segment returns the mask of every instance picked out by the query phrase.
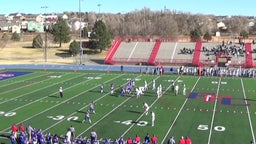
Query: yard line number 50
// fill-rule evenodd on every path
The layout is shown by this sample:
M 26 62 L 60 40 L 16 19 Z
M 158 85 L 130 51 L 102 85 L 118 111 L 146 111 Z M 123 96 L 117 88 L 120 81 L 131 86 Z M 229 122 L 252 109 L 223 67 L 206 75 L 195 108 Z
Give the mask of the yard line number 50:
M 216 131 L 221 132 L 225 131 L 225 127 L 221 126 L 215 126 L 213 129 Z M 209 129 L 209 126 L 207 125 L 200 125 L 196 128 L 199 130 L 204 130 L 204 131 Z

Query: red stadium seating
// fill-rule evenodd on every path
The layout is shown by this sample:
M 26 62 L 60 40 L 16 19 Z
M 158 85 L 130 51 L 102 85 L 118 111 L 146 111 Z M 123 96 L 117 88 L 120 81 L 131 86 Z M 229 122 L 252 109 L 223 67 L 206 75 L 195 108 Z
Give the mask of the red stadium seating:
M 244 67 L 249 68 L 253 67 L 253 63 L 252 52 L 252 48 L 251 43 L 247 43 L 245 44 L 246 56 L 246 64 L 245 62 Z
M 200 66 L 198 65 L 202 66 L 202 63 L 200 63 L 200 55 L 202 46 L 202 42 L 201 41 L 197 41 L 199 42 L 196 42 L 195 48 L 194 55 L 192 62 L 192 65 L 196 66 Z
M 114 55 L 121 43 L 120 39 L 118 37 L 116 38 L 115 39 L 110 48 L 108 51 L 107 56 L 105 58 L 104 63 L 114 65 L 114 61 L 112 61 L 112 59 Z
M 155 59 L 159 50 L 161 43 L 160 41 L 157 41 L 155 44 L 150 56 L 148 62 L 149 65 L 155 65 Z

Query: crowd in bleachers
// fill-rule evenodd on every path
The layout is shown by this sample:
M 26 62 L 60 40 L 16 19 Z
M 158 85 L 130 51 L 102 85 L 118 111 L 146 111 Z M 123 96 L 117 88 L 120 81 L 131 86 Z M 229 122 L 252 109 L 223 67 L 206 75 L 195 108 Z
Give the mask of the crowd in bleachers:
M 239 44 L 234 44 L 231 42 L 227 42 L 226 44 L 223 40 L 222 44 L 214 46 L 215 47 L 210 47 L 204 46 L 202 47 L 202 51 L 204 52 L 206 56 L 213 55 L 217 56 L 218 55 L 223 55 L 231 57 L 235 57 L 244 56 L 245 50 L 245 44 L 242 42 L 237 43 Z
M 183 49 L 180 49 L 180 54 L 193 54 L 194 50 L 194 49 L 184 47 Z

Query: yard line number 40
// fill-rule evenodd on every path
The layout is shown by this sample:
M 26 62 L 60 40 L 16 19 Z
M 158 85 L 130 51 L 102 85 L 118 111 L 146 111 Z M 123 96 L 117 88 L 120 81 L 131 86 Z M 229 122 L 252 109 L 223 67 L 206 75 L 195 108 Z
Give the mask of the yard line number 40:
M 196 128 L 199 130 L 201 130 L 205 131 L 209 129 L 209 126 L 207 125 L 200 125 Z M 221 126 L 215 126 L 213 129 L 216 131 L 221 132 L 225 131 L 225 127 Z

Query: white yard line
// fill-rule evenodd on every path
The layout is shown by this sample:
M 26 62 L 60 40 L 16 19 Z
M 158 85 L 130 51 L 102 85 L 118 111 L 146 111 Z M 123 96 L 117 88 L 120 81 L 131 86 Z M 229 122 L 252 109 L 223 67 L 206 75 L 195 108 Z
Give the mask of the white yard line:
M 119 137 L 123 137 L 131 128 L 133 128 L 136 123 L 134 123 Z M 137 120 L 134 121 L 137 122 L 145 115 L 145 112 L 143 112 L 142 115 L 139 116 Z M 159 98 L 158 98 L 148 107 L 150 108 L 157 102 Z M 167 91 L 171 86 L 172 85 L 168 86 L 167 88 L 163 93 L 163 94 L 167 92 Z M 180 77 L 181 76 L 177 77 L 177 79 L 173 82 L 176 82 Z
M 245 99 L 247 99 L 244 87 L 243 81 L 241 78 L 241 83 L 244 97 L 246 105 L 247 113 L 250 127 L 252 136 L 253 143 L 255 143 L 255 137 L 253 128 L 251 119 L 250 114 L 250 112 L 247 100 Z
M 216 106 L 218 101 L 218 96 L 220 85 L 222 79 L 220 76 L 219 81 L 219 83 L 218 84 L 216 96 L 215 100 L 214 105 L 212 116 L 210 127 L 209 132 L 208 140 L 208 144 L 210 144 L 212 132 L 214 122 L 216 110 Z
M 171 125 L 166 133 L 166 134 L 162 140 L 161 144 L 166 143 L 165 141 L 170 132 L 172 128 L 176 122 L 178 118 L 186 103 L 188 99 L 188 97 L 184 102 L 176 116 Z M 197 84 L 201 77 L 199 77 L 196 82 L 195 84 L 191 90 L 191 92 L 192 92 Z
M 129 61 L 133 54 L 135 50 L 138 43 L 137 41 L 131 52 L 127 60 L 128 61 Z
M 175 45 L 174 50 L 171 57 L 171 63 L 173 61 L 174 57 L 177 47 L 178 43 L 176 41 Z
M 97 86 L 91 88 L 76 95 L 68 99 L 66 99 L 66 100 L 59 103 L 53 106 L 48 108 L 49 109 L 45 109 L 45 110 L 38 113 L 32 116 L 27 118 L 27 119 L 24 120 L 19 122 L 20 123 L 22 123 L 34 117 L 39 115 L 52 109 L 62 104 L 67 102 L 68 101 L 73 99 L 81 95 L 82 94 L 87 92 L 91 90 L 97 88 L 95 87 L 99 87 L 99 85 L 95 85 Z M 116 77 L 105 82 L 109 82 L 112 81 L 117 78 L 121 77 L 123 75 L 125 74 L 119 75 Z M 70 86 L 72 87 L 66 88 L 68 89 L 75 86 L 81 84 L 79 83 L 75 85 Z M 5 131 L 11 128 L 7 128 L 1 131 Z M 83 81 L 82 83 L 88 82 L 89 80 L 87 81 Z M 43 98 L 43 99 L 48 97 L 49 96 Z M 102 74 L 98 76 L 104 75 Z M 56 93 L 58 93 L 57 91 Z

